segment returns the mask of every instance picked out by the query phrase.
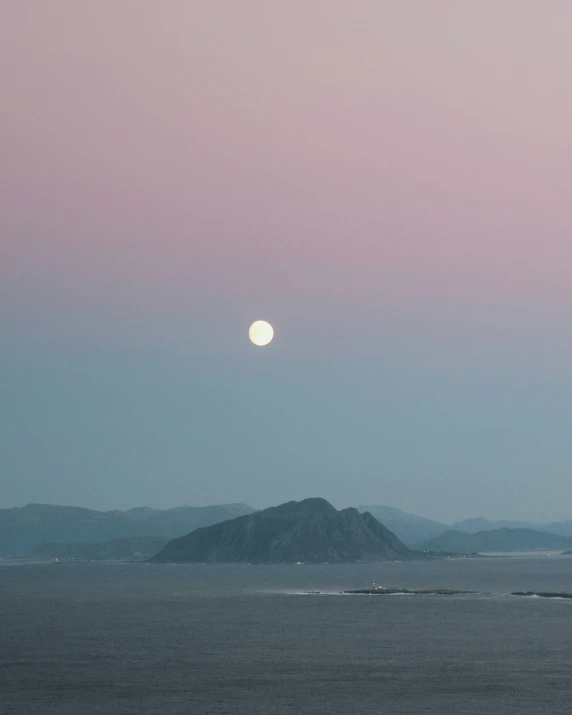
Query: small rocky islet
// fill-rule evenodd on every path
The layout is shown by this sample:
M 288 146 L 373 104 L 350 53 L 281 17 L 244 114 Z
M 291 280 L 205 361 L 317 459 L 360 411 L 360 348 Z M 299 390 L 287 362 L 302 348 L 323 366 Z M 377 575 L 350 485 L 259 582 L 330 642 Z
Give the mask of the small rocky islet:
M 550 592 L 518 591 L 510 593 L 512 596 L 533 597 L 545 598 L 564 599 L 572 599 L 572 593 L 566 592 Z
M 370 588 L 348 590 L 344 591 L 345 594 L 366 595 L 398 595 L 402 594 L 423 595 L 451 595 L 470 594 L 474 591 L 442 588 L 422 589 L 390 588 L 374 585 Z
M 377 596 L 390 595 L 429 595 L 448 596 L 479 593 L 474 591 L 468 590 L 441 588 L 428 588 L 418 589 L 396 588 L 380 586 L 374 583 L 371 587 L 358 589 L 346 590 L 339 593 L 353 595 L 373 595 Z M 567 599 L 572 600 L 572 593 L 566 592 L 546 592 L 524 591 L 510 592 L 510 596 L 521 597 L 532 597 L 552 599 Z M 320 595 L 321 591 L 309 591 L 308 594 L 313 594 Z

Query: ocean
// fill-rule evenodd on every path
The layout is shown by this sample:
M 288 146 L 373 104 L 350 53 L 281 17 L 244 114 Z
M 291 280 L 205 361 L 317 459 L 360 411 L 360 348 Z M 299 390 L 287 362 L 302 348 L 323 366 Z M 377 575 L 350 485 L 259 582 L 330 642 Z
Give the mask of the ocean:
M 181 565 L 57 563 L 0 565 L 0 714 L 5 715 L 190 715 L 399 714 L 512 715 L 572 713 L 572 600 L 509 596 L 511 591 L 572 591 L 572 556 L 514 557 L 350 565 Z M 370 586 L 373 581 L 390 587 L 470 589 L 478 593 L 450 596 L 400 595 L 390 596 L 340 595 L 342 590 Z

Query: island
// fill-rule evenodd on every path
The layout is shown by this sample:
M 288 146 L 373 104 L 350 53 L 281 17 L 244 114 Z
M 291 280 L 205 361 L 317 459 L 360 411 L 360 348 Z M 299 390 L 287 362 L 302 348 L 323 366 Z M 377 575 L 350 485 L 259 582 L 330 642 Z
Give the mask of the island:
M 522 592 L 517 591 L 510 594 L 513 596 L 518 596 L 531 597 L 533 596 L 543 598 L 568 599 L 572 599 L 572 593 L 564 592 L 536 592 L 532 591 Z
M 424 554 L 411 550 L 400 541 L 397 536 L 367 512 L 361 514 L 355 507 L 338 511 L 323 498 L 309 498 L 299 502 L 293 501 L 207 527 L 198 529 L 181 538 L 171 540 L 151 561 L 159 563 L 327 563 L 370 562 L 427 558 Z
M 424 589 L 390 588 L 374 585 L 370 588 L 343 591 L 345 594 L 368 595 L 397 595 L 404 594 L 427 595 L 449 595 L 470 594 L 475 593 L 472 591 L 442 588 Z

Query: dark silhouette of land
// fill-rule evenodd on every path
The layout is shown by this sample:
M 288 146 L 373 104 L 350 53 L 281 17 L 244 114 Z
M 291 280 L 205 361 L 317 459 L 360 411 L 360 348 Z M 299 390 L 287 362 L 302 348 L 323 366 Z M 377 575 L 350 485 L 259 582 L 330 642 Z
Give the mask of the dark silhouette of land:
M 192 532 L 186 536 L 169 542 L 152 560 L 158 562 L 310 563 L 326 562 L 331 563 L 419 558 L 420 555 L 406 547 L 393 533 L 368 513 L 360 514 L 357 509 L 351 508 L 338 511 L 324 499 L 316 498 L 290 502 Z
M 30 504 L 22 508 L 0 509 L 0 556 L 27 556 L 42 543 L 57 544 L 94 544 L 130 538 L 151 537 L 167 540 L 183 535 L 195 529 L 253 512 L 252 508 L 243 504 L 231 504 L 200 507 L 185 506 L 166 510 L 159 510 L 143 507 L 122 511 L 112 511 L 104 512 L 77 507 L 36 504 Z
M 401 549 L 416 550 L 438 557 L 505 551 L 530 551 L 538 549 L 565 549 L 572 555 L 572 520 L 535 525 L 539 528 L 519 526 L 528 522 L 494 522 L 481 518 L 464 520 L 455 530 L 442 523 L 391 507 L 379 505 L 339 511 L 323 499 L 309 499 L 302 502 L 293 502 L 259 512 L 244 504 L 226 504 L 201 507 L 185 506 L 164 510 L 142 507 L 104 512 L 79 507 L 33 504 L 20 508 L 0 509 L 0 557 L 80 559 L 86 560 L 147 558 L 156 554 L 173 539 L 184 537 L 197 530 L 257 513 L 262 514 L 261 518 L 244 522 L 255 526 L 261 545 L 265 532 L 270 540 L 272 553 L 245 543 L 240 554 L 230 552 L 223 559 L 240 560 L 321 560 L 328 561 L 365 559 L 367 552 L 383 558 L 383 549 L 374 539 L 385 539 L 388 533 L 399 542 L 393 553 L 387 545 L 387 558 L 410 558 Z M 295 528 L 290 534 L 286 525 L 281 546 L 274 542 L 277 537 L 269 526 L 268 518 L 301 518 L 303 512 L 307 518 L 313 513 L 313 520 L 303 527 L 314 530 L 312 538 L 317 539 L 319 521 L 337 523 L 336 543 L 328 546 L 322 533 L 322 546 L 316 541 L 315 553 L 301 549 Z M 219 560 L 224 550 L 220 546 L 200 557 L 208 560 Z M 231 526 L 233 549 L 239 549 L 240 539 L 235 531 L 243 522 Z M 385 537 L 373 534 L 383 524 Z M 289 556 L 287 545 L 296 544 Z M 198 537 L 193 537 L 194 548 L 198 548 Z M 317 514 L 330 514 L 329 520 Z
M 562 549 L 572 547 L 572 539 L 568 537 L 530 529 L 517 529 L 501 528 L 494 530 L 469 533 L 453 530 L 448 530 L 438 536 L 418 544 L 416 548 L 438 552 L 470 553 L 481 552 L 496 552 L 527 551 L 539 549 Z

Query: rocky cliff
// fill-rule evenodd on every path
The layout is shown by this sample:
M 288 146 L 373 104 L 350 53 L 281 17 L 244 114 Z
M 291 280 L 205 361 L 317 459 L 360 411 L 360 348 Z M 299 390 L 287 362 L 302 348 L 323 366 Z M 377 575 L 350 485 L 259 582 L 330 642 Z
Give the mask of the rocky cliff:
M 351 508 L 338 511 L 324 499 L 317 498 L 291 502 L 195 531 L 181 538 L 172 540 L 152 560 L 158 562 L 189 562 L 304 563 L 375 561 L 414 558 L 419 555 L 407 548 L 395 535 L 368 513 L 360 514 L 357 509 Z

